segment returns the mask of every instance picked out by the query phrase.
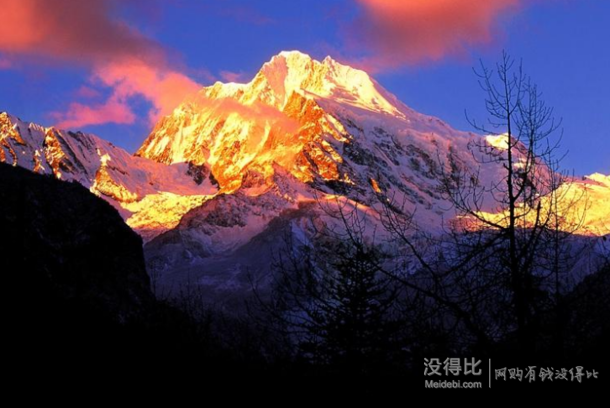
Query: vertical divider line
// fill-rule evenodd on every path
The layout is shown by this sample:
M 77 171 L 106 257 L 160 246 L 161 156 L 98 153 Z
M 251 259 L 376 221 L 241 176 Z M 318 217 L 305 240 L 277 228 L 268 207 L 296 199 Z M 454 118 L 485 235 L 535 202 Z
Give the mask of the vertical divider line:
M 489 358 L 489 387 L 491 390 L 491 358 Z

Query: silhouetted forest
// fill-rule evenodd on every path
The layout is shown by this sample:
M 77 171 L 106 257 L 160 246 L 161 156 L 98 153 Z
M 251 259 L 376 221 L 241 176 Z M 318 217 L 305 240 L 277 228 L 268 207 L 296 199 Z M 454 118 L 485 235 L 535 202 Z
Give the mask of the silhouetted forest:
M 110 205 L 90 194 L 85 188 L 4 165 L 0 166 L 0 215 L 3 268 L 6 290 L 9 350 L 19 356 L 9 367 L 14 374 L 55 380 L 60 366 L 63 381 L 104 381 L 111 372 L 115 382 L 128 381 L 135 377 L 152 381 L 191 384 L 210 378 L 251 383 L 266 377 L 289 379 L 296 389 L 309 380 L 333 390 L 337 385 L 324 379 L 351 378 L 359 385 L 355 393 L 420 387 L 423 357 L 473 356 L 549 366 L 582 365 L 603 368 L 608 361 L 608 343 L 610 271 L 608 264 L 563 294 L 557 303 L 547 303 L 552 294 L 539 288 L 537 308 L 532 312 L 536 320 L 534 353 L 524 353 L 511 330 L 484 345 L 467 333 L 449 307 L 441 307 L 417 291 L 411 291 L 390 276 L 377 274 L 386 254 L 364 244 L 327 235 L 318 246 L 300 254 L 298 259 L 278 259 L 274 294 L 251 304 L 248 316 L 230 316 L 194 305 L 191 298 L 168 303 L 156 300 L 149 288 L 149 281 L 145 271 L 140 238 L 128 228 Z M 312 266 L 324 258 L 324 269 Z M 318 281 L 317 273 L 324 273 L 327 277 Z

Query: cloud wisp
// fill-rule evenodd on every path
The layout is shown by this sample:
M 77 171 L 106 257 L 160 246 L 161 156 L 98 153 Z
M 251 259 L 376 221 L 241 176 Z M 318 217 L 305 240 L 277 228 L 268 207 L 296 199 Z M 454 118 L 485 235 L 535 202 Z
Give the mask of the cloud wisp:
M 348 31 L 351 42 L 364 47 L 368 53 L 365 65 L 372 70 L 390 69 L 408 65 L 414 65 L 438 61 L 449 56 L 458 56 L 464 54 L 469 47 L 492 43 L 497 36 L 498 29 L 496 24 L 501 17 L 518 10 L 527 0 L 355 0 L 362 7 L 362 12 Z
M 6 19 L 0 27 L 0 65 L 9 68 L 13 61 L 25 58 L 56 64 L 76 65 L 92 70 L 91 83 L 111 88 L 111 93 L 106 101 L 87 103 L 70 103 L 66 112 L 52 112 L 51 117 L 62 127 L 78 127 L 108 123 L 129 124 L 135 122 L 136 116 L 130 106 L 129 100 L 137 96 L 142 97 L 151 103 L 150 120 L 155 120 L 158 116 L 170 113 L 189 93 L 196 92 L 201 86 L 170 64 L 172 54 L 156 41 L 146 36 L 119 18 L 120 6 L 142 7 L 142 2 L 138 0 L 98 0 L 94 1 L 70 0 L 0 0 L 0 9 L 12 18 Z

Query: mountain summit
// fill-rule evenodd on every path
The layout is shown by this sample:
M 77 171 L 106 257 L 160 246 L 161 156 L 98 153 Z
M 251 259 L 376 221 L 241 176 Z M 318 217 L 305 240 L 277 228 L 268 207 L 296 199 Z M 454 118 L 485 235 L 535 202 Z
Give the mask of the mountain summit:
M 314 60 L 309 56 L 298 51 L 281 52 L 264 65 L 249 88 L 254 92 L 263 95 L 270 89 L 272 98 L 270 102 L 280 109 L 284 107 L 294 92 L 319 98 L 326 98 L 372 111 L 385 113 L 397 116 L 402 116 L 397 99 L 386 91 L 369 76 L 366 72 L 338 63 L 329 56 L 321 62 Z
M 0 114 L 0 161 L 81 184 L 116 207 L 128 224 L 145 238 L 148 268 L 163 286 L 180 288 L 179 277 L 198 280 L 217 293 L 247 286 L 246 273 L 268 270 L 273 249 L 288 235 L 306 241 L 329 220 L 320 204 L 358 206 L 367 214 L 372 225 L 380 221 L 373 216 L 381 203 L 395 202 L 414 212 L 417 225 L 432 231 L 454 216 L 438 189 L 443 178 L 454 173 L 479 174 L 477 182 L 488 184 L 498 180 L 503 171 L 497 162 L 481 166 L 467 147 L 472 141 L 501 149 L 504 136 L 483 136 L 455 130 L 439 119 L 414 112 L 365 73 L 327 58 L 319 62 L 300 52 L 282 52 L 265 64 L 248 84 L 216 83 L 188 99 L 157 124 L 135 156 L 92 135 L 69 132 L 26 123 L 6 113 Z M 596 175 L 573 181 L 576 191 L 589 191 L 596 198 L 590 203 L 589 218 L 583 223 L 587 233 L 600 235 L 608 232 L 606 202 L 610 192 L 607 176 Z
M 471 135 L 453 130 L 439 120 L 416 113 L 399 101 L 364 72 L 341 64 L 329 57 L 321 62 L 297 51 L 280 53 L 265 64 L 252 81 L 246 84 L 216 83 L 181 105 L 169 116 L 161 120 L 136 155 L 167 164 L 186 162 L 208 168 L 214 176 L 223 192 L 236 192 L 249 175 L 268 182 L 275 173 L 273 165 L 278 165 L 303 183 L 336 182 L 348 187 L 363 176 L 361 164 L 349 159 L 369 161 L 375 168 L 379 160 L 364 158 L 379 153 L 391 171 L 403 164 L 398 156 L 416 156 L 423 149 L 428 157 L 413 159 L 426 162 L 437 148 L 431 144 L 434 139 L 444 139 L 442 149 L 446 152 L 450 145 L 464 148 Z M 407 143 L 410 153 L 401 152 L 401 139 Z M 365 185 L 371 185 L 372 173 L 363 179 Z M 396 182 L 404 183 L 404 177 L 396 173 Z

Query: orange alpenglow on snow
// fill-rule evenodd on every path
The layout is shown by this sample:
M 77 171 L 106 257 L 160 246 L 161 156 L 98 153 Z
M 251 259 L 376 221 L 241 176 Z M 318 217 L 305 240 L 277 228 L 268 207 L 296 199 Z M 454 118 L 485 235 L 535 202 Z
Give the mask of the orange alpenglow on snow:
M 185 162 L 209 165 L 224 192 L 232 192 L 239 188 L 244 169 L 256 170 L 266 178 L 273 176 L 273 163 L 278 164 L 304 183 L 312 181 L 316 172 L 326 180 L 340 180 L 345 177 L 337 168 L 343 157 L 322 137 L 329 134 L 338 142 L 345 142 L 346 128 L 331 115 L 327 114 L 321 104 L 327 99 L 362 109 L 401 118 L 405 115 L 395 106 L 396 101 L 364 72 L 339 64 L 329 57 L 320 63 L 303 54 L 295 51 L 281 53 L 266 64 L 249 84 L 218 83 L 201 91 L 198 96 L 184 103 L 169 116 L 160 121 L 137 154 L 166 164 Z
M 610 234 L 610 211 L 608 205 L 610 201 L 610 177 L 597 173 L 580 178 L 574 178 L 563 184 L 556 190 L 540 198 L 540 213 L 532 208 L 522 205 L 517 208 L 516 215 L 519 226 L 526 228 L 542 223 L 552 229 L 555 224 L 560 230 L 572 232 L 582 235 L 599 236 Z M 508 225 L 508 212 L 481 212 L 477 214 L 483 219 L 499 225 Z
M 432 231 L 442 228 L 443 222 L 455 216 L 447 202 L 438 191 L 442 176 L 457 169 L 476 172 L 480 164 L 467 149 L 472 140 L 483 140 L 500 152 L 506 149 L 506 136 L 482 136 L 453 129 L 439 119 L 421 114 L 406 106 L 363 71 L 339 63 L 329 57 L 320 62 L 298 51 L 280 53 L 267 62 L 249 84 L 218 83 L 200 90 L 160 120 L 135 156 L 92 135 L 68 132 L 26 123 L 6 114 L 0 114 L 0 160 L 69 181 L 77 181 L 115 206 L 129 225 L 148 240 L 183 225 L 211 223 L 197 236 L 211 253 L 233 247 L 263 231 L 270 221 L 284 211 L 296 211 L 319 200 L 330 202 L 339 201 L 358 206 L 368 214 L 378 205 L 391 199 L 406 206 L 406 211 L 415 211 L 416 223 Z M 608 176 L 594 175 L 582 180 L 573 179 L 557 193 L 574 199 L 584 192 L 587 200 L 575 200 L 577 205 L 569 208 L 573 214 L 586 213 L 576 233 L 601 236 L 609 232 L 606 203 L 610 197 Z M 480 183 L 490 185 L 503 177 L 501 164 L 488 163 L 480 171 Z M 228 222 L 215 225 L 218 208 L 238 213 Z M 501 221 L 503 214 L 493 214 L 493 208 L 484 208 L 485 216 Z M 203 221 L 195 218 L 199 211 L 204 214 Z

